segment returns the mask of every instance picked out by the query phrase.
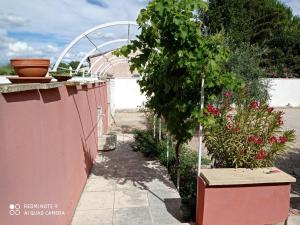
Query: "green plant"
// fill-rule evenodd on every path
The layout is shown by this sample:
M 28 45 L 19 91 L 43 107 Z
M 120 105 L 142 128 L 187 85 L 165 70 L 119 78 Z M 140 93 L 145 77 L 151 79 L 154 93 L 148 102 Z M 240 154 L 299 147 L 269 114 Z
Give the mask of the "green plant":
M 191 219 L 195 219 L 196 205 L 197 181 L 197 170 L 198 156 L 196 152 L 188 148 L 183 147 L 180 157 L 181 162 L 178 169 L 179 169 L 181 178 L 180 181 L 180 185 L 181 187 L 179 191 L 184 206 L 182 210 L 186 221 L 188 221 Z M 155 158 L 159 160 L 161 164 L 167 167 L 173 182 L 176 183 L 177 176 L 176 163 L 176 156 L 175 149 L 164 138 L 160 141 L 154 138 L 151 131 L 143 131 L 137 130 L 134 135 L 135 139 L 134 143 L 132 144 L 133 150 L 141 152 L 146 156 Z M 206 158 L 202 158 L 202 165 L 208 165 L 212 162 Z
M 266 73 L 260 66 L 262 60 L 261 59 L 264 52 L 259 46 L 255 45 L 251 45 L 247 43 L 241 43 L 240 46 L 232 50 L 229 59 L 226 64 L 226 67 L 228 70 L 233 72 L 245 82 L 245 89 L 247 89 L 247 95 L 250 100 L 257 100 L 261 102 L 266 102 L 269 98 L 268 92 L 269 84 L 267 80 L 262 78 L 267 77 Z M 235 96 L 236 100 L 238 101 L 239 96 Z
M 134 151 L 138 151 L 143 153 L 145 157 L 154 157 L 158 155 L 159 154 L 159 150 L 158 145 L 156 141 L 153 137 L 151 133 L 152 132 L 137 130 L 135 131 L 134 132 L 134 136 L 135 142 L 132 143 L 132 148 Z
M 230 106 L 230 97 L 225 97 L 228 99 L 218 108 L 209 103 L 205 111 L 209 117 L 212 116 L 215 118 L 215 122 L 205 127 L 204 140 L 209 153 L 214 161 L 215 167 L 229 167 L 236 168 L 241 167 L 252 168 L 273 166 L 275 158 L 286 151 L 288 142 L 293 141 L 295 137 L 294 130 L 283 130 L 283 126 L 282 111 L 277 112 L 266 104 L 257 101 L 253 101 L 248 104 L 244 104 L 241 100 L 233 110 Z
M 279 0 L 209 0 L 209 9 L 205 15 L 204 21 L 207 26 L 210 33 L 215 33 L 223 30 L 227 36 L 231 37 L 231 48 L 234 49 L 245 42 L 251 44 L 257 44 L 263 49 L 267 49 L 263 57 L 262 66 L 271 71 L 267 74 L 271 77 L 283 77 L 300 76 L 300 69 L 299 65 L 300 59 L 300 42 L 299 38 L 300 32 L 300 20 L 299 16 L 293 16 L 292 10 Z M 288 69 L 288 74 L 285 70 Z
M 234 73 L 224 72 L 224 64 L 228 58 L 229 51 L 224 42 L 224 37 L 220 34 L 210 36 L 203 34 L 203 25 L 200 19 L 202 15 L 207 8 L 207 3 L 201 0 L 154 0 L 149 2 L 148 6 L 140 11 L 137 21 L 141 31 L 136 40 L 116 51 L 114 54 L 129 57 L 132 71 L 137 70 L 142 76 L 139 82 L 141 90 L 147 97 L 146 107 L 152 110 L 159 117 L 163 117 L 169 132 L 176 140 L 175 150 L 176 156 L 176 168 L 178 168 L 180 163 L 180 150 L 182 145 L 192 138 L 194 132 L 200 121 L 205 119 L 202 115 L 200 108 L 200 104 L 201 92 L 200 94 L 201 81 L 205 73 L 205 88 L 206 98 L 211 99 L 220 93 L 224 88 L 229 89 L 235 89 L 241 86 L 241 81 L 235 77 Z
M 7 65 L 1 66 L 0 69 L 0 75 L 14 75 L 15 73 L 14 69 L 8 64 Z

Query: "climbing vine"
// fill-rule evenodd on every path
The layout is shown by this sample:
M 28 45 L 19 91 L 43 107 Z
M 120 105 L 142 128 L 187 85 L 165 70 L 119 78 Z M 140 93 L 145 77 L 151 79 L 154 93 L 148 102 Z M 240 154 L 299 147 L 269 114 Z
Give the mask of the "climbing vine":
M 180 158 L 180 149 L 182 145 L 191 139 L 199 122 L 207 123 L 214 118 L 210 117 L 204 118 L 200 109 L 201 87 L 201 78 L 205 78 L 205 99 L 214 99 L 223 89 L 234 90 L 241 86 L 241 81 L 233 74 L 229 72 L 224 72 L 223 66 L 227 59 L 229 54 L 229 49 L 225 46 L 222 33 L 211 36 L 205 35 L 205 27 L 201 21 L 201 16 L 207 9 L 207 3 L 201 0 L 151 0 L 145 10 L 141 10 L 137 20 L 141 32 L 134 41 L 115 52 L 116 55 L 128 57 L 130 61 L 131 70 L 137 70 L 141 75 L 141 79 L 139 83 L 141 90 L 147 97 L 147 101 L 146 106 L 155 112 L 158 116 L 163 117 L 169 132 L 173 135 L 176 140 L 176 162 L 178 167 Z

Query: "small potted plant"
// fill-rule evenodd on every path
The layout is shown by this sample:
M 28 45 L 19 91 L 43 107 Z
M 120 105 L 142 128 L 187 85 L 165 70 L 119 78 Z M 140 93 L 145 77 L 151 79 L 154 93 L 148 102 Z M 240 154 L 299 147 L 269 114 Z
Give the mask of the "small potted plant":
M 59 82 L 67 81 L 68 80 L 72 78 L 72 77 L 69 73 L 61 72 L 52 72 L 50 73 L 53 78 L 54 78 Z

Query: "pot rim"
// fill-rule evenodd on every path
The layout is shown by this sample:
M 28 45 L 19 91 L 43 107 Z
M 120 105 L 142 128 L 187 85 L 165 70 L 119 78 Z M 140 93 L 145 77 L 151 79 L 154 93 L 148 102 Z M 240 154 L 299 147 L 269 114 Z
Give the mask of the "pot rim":
M 48 58 L 14 58 L 10 59 L 10 61 L 50 61 L 50 59 Z

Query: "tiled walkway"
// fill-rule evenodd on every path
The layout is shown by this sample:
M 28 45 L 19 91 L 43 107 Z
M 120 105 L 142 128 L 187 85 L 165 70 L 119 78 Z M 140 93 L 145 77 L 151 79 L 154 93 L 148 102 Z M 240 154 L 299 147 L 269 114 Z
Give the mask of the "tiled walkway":
M 173 184 L 170 180 L 166 169 L 160 165 L 157 161 L 150 161 L 143 157 L 140 153 L 134 152 L 130 149 L 130 144 L 133 136 L 124 134 L 118 136 L 118 145 L 116 150 L 108 152 L 104 152 L 97 158 L 91 175 L 88 181 L 79 203 L 73 220 L 72 225 L 172 225 L 180 224 L 180 197 Z

